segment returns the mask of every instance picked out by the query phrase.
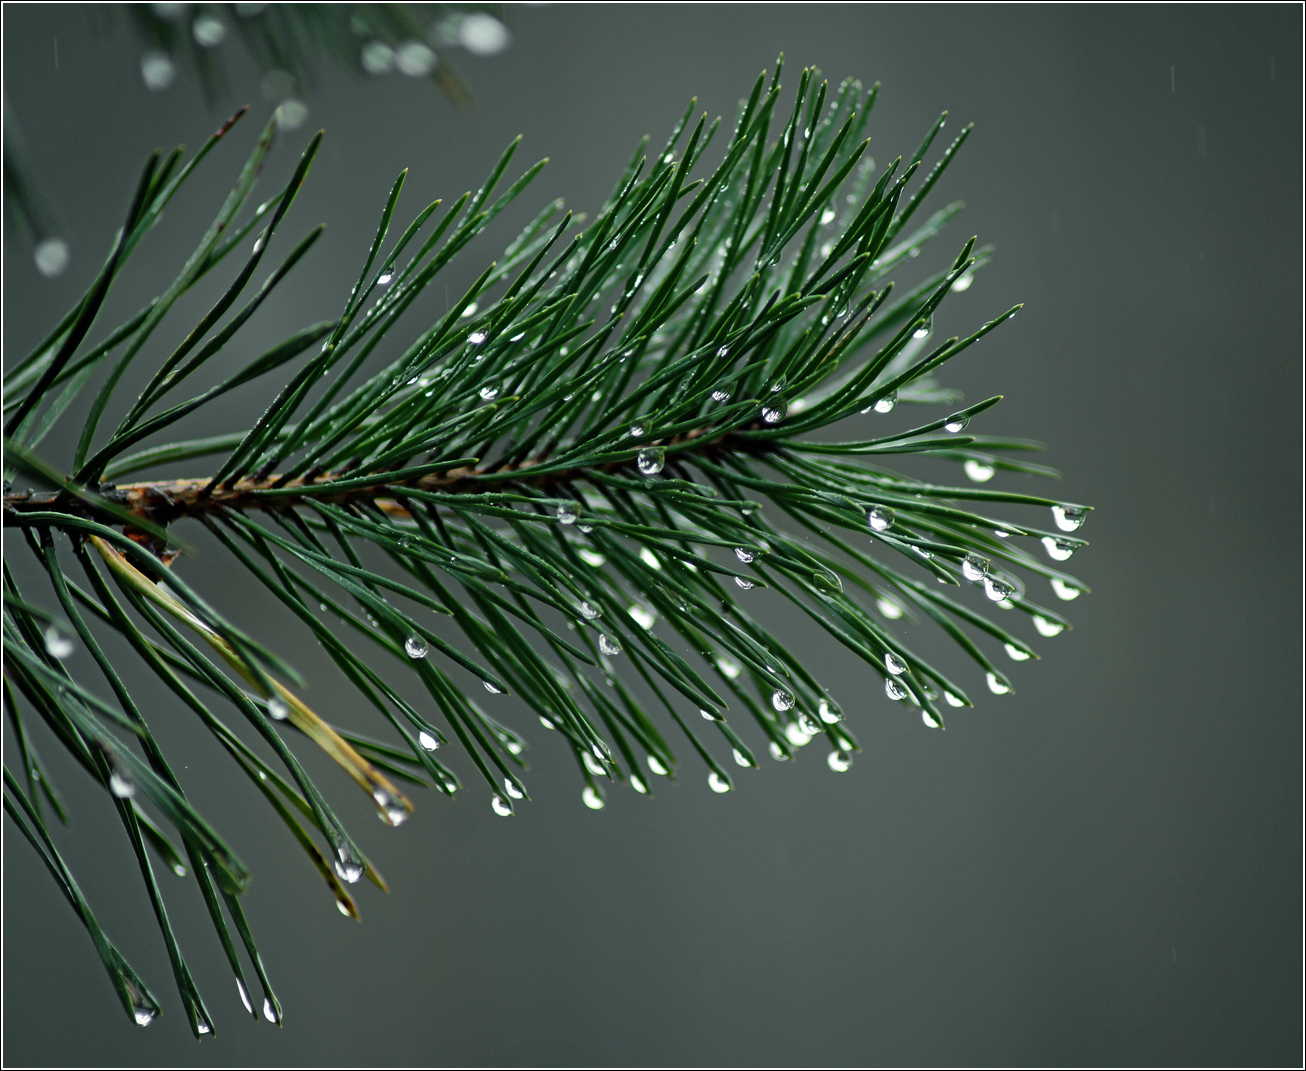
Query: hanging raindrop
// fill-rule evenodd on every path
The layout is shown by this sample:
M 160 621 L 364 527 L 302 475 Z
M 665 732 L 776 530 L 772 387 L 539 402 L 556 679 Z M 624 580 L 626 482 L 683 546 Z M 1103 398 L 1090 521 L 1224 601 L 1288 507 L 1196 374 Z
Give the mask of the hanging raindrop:
M 1069 601 L 1076 599 L 1081 593 L 1081 589 L 1066 583 L 1055 577 L 1051 579 L 1051 585 L 1055 594 L 1062 600 Z
M 876 606 L 879 612 L 885 617 L 891 620 L 897 620 L 903 616 L 903 610 L 901 606 L 895 602 L 885 597 L 879 597 L 876 602 Z
M 1004 647 L 1009 657 L 1014 661 L 1023 661 L 1027 660 L 1031 657 L 1030 653 L 1017 647 L 1012 644 L 1005 644 Z
M 892 700 L 899 701 L 905 698 L 908 694 L 907 688 L 895 677 L 888 677 L 885 681 L 885 691 L 887 696 Z
M 487 692 L 491 694 L 502 694 L 502 689 L 492 682 L 488 680 L 483 680 L 483 684 Z
M 708 783 L 713 792 L 720 794 L 728 792 L 733 788 L 730 782 L 715 771 L 712 771 L 708 777 Z
M 605 804 L 604 798 L 600 791 L 594 786 L 586 785 L 582 792 L 582 799 L 586 807 L 593 810 L 600 810 L 604 808 Z
M 991 692 L 996 695 L 1002 695 L 1011 692 L 1010 686 L 1003 681 L 994 672 L 989 672 L 986 676 L 988 686 Z
M 338 876 L 344 881 L 351 884 L 355 883 L 362 877 L 364 870 L 362 862 L 353 849 L 348 844 L 340 844 L 335 847 L 336 860 L 334 868 Z
M 514 812 L 511 802 L 500 795 L 496 794 L 492 796 L 492 809 L 495 814 L 503 817 L 512 816 Z
M 660 776 L 668 776 L 668 768 L 655 756 L 650 753 L 647 757 L 647 764 L 651 772 Z
M 722 656 L 716 659 L 716 666 L 725 677 L 730 680 L 736 679 L 742 671 L 740 664 L 733 659 L 726 656 Z
M 600 777 L 608 777 L 608 772 L 600 761 L 587 751 L 582 751 L 581 755 L 583 763 L 586 768 L 593 776 Z
M 751 590 L 754 586 L 754 582 L 744 577 L 735 577 L 735 582 L 742 590 Z
M 772 757 L 776 761 L 789 761 L 789 756 L 778 742 L 771 741 L 768 746 L 768 750 Z
M 763 407 L 761 413 L 763 422 L 769 425 L 775 425 L 783 421 L 788 411 L 788 402 L 783 398 L 778 398 Z
M 811 735 L 807 733 L 797 721 L 788 723 L 784 727 L 784 731 L 786 736 L 790 743 L 797 747 L 802 747 L 807 745 L 811 739 Z
M 418 742 L 421 747 L 428 752 L 436 751 L 439 746 L 438 739 L 424 730 L 419 732 Z
M 574 503 L 567 502 L 559 505 L 556 510 L 556 515 L 560 524 L 565 525 L 570 525 L 575 523 L 578 517 L 578 506 Z
M 1033 615 L 1033 621 L 1034 625 L 1039 634 L 1045 637 L 1054 637 L 1063 631 L 1065 627 L 1062 623 L 1048 619 L 1038 615 Z
M 794 705 L 794 697 L 790 694 L 782 690 L 775 690 L 771 698 L 772 706 L 778 712 L 784 712 L 790 710 Z
M 735 763 L 741 767 L 748 768 L 753 765 L 749 760 L 738 748 L 733 748 L 732 752 Z
M 992 478 L 996 471 L 995 467 L 972 458 L 965 461 L 963 467 L 966 475 L 973 481 L 979 483 L 986 482 Z
M 609 657 L 618 655 L 622 652 L 622 647 L 619 641 L 611 639 L 605 634 L 600 634 L 599 641 L 599 647 L 602 654 Z
M 922 708 L 921 712 L 923 724 L 927 727 L 933 729 L 937 729 L 941 727 L 939 721 L 926 709 Z
M 892 411 L 896 406 L 898 399 L 897 391 L 894 390 L 876 400 L 871 407 L 863 411 L 863 413 L 873 411 L 880 414 L 886 414 Z
M 884 663 L 886 668 L 891 674 L 900 675 L 906 671 L 907 667 L 905 663 L 892 652 L 886 652 L 884 656 Z
M 972 583 L 980 583 L 988 573 L 990 561 L 973 554 L 968 554 L 964 559 L 961 565 L 961 570 L 964 578 Z
M 74 652 L 75 646 L 71 638 L 55 625 L 50 623 L 45 629 L 43 635 L 45 649 L 50 656 L 60 660 L 70 657 Z
M 919 322 L 913 331 L 913 338 L 918 339 L 923 339 L 927 337 L 932 330 L 932 315 Z
M 842 750 L 832 750 L 827 757 L 827 763 L 830 769 L 835 772 L 846 772 L 851 766 L 853 762 L 853 758 L 849 753 Z
M 969 415 L 958 415 L 944 425 L 944 430 L 950 433 L 955 434 L 960 432 L 968 426 L 970 419 Z
M 742 547 L 736 547 L 734 552 L 738 560 L 746 564 L 754 562 L 755 557 L 754 553 L 749 549 Z
M 1077 530 L 1083 523 L 1086 516 L 1086 509 L 1079 507 L 1055 505 L 1050 508 L 1057 526 L 1062 531 L 1071 532 Z
M 405 641 L 404 648 L 407 655 L 410 659 L 417 660 L 425 658 L 429 650 L 427 642 L 419 635 L 415 633 L 409 636 Z
M 1049 557 L 1055 561 L 1065 561 L 1073 555 L 1078 545 L 1074 543 L 1049 536 L 1045 536 L 1041 540 Z
M 653 476 L 662 471 L 665 463 L 665 450 L 660 447 L 645 447 L 638 452 L 637 459 L 637 466 L 642 475 Z
M 870 508 L 867 515 L 870 528 L 876 532 L 885 532 L 894 524 L 894 511 L 886 506 L 876 505 Z
M 403 823 L 411 812 L 411 806 L 401 797 L 382 786 L 377 786 L 372 793 L 374 801 L 378 809 L 378 815 L 385 824 L 392 826 L 397 826 Z
M 1004 603 L 1011 597 L 1015 590 L 1014 586 L 999 578 L 991 575 L 986 575 L 983 582 L 986 596 L 995 603 Z
M 948 705 L 957 708 L 965 706 L 965 701 L 951 693 L 945 691 L 944 698 Z

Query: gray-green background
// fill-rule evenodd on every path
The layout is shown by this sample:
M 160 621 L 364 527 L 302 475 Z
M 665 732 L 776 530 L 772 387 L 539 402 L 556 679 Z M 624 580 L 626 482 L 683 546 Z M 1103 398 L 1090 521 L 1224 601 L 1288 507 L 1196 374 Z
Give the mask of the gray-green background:
M 884 698 L 879 681 L 811 628 L 784 620 L 787 637 L 842 701 L 866 750 L 846 775 L 831 774 L 818 741 L 793 764 L 740 772 L 736 793 L 714 796 L 696 764 L 652 801 L 614 790 L 605 812 L 585 810 L 569 756 L 511 700 L 501 710 L 533 740 L 532 804 L 504 822 L 475 783 L 455 801 L 425 797 L 402 830 L 384 830 L 342 776 L 313 765 L 394 890 L 360 889 L 361 926 L 340 917 L 317 876 L 236 772 L 161 692 L 149 712 L 193 794 L 256 872 L 246 904 L 287 1014 L 283 1031 L 245 1018 L 190 883 L 165 884 L 185 947 L 218 1025 L 216 1044 L 191 1041 L 145 899 L 106 800 L 46 744 L 76 823 L 60 840 L 107 928 L 164 1001 L 166 1015 L 146 1031 L 126 1022 L 85 935 L 24 842 L 4 826 L 4 1061 L 16 1064 L 1295 1064 L 1301 1060 L 1301 11 L 1299 7 L 561 6 L 507 9 L 514 44 L 499 57 L 461 62 L 479 104 L 459 113 L 423 81 L 326 76 L 306 124 L 277 147 L 268 191 L 319 125 L 328 135 L 286 235 L 325 219 L 329 232 L 251 336 L 249 346 L 339 311 L 395 173 L 410 167 L 405 210 L 474 186 L 511 136 L 526 135 L 519 162 L 552 158 L 525 205 L 561 195 L 580 212 L 597 208 L 640 135 L 662 139 L 690 96 L 728 119 L 758 72 L 785 52 L 790 91 L 803 64 L 884 84 L 871 128 L 877 164 L 911 151 L 941 108 L 977 129 L 933 200 L 965 199 L 968 209 L 928 254 L 939 265 L 972 233 L 998 246 L 997 260 L 949 304 L 949 335 L 1023 300 L 1026 309 L 944 377 L 973 399 L 1005 393 L 983 429 L 1043 439 L 1066 497 L 1098 507 L 1080 534 L 1093 543 L 1071 563 L 1094 593 L 1066 606 L 1075 630 L 1036 645 L 1044 659 L 1012 668 L 1016 694 L 994 698 L 970 675 L 979 704 L 934 733 Z M 198 144 L 217 123 L 190 75 L 165 94 L 147 93 L 127 34 L 95 39 L 73 5 L 4 6 L 4 88 L 66 220 L 75 260 L 63 278 L 39 280 L 24 244 L 5 232 L 4 346 L 22 354 L 86 286 L 109 243 L 144 155 L 156 145 Z M 252 99 L 256 113 L 214 157 L 137 257 L 111 308 L 124 315 L 171 279 L 266 116 L 252 69 L 239 59 L 233 105 Z M 201 558 L 178 564 L 235 616 L 310 672 L 326 669 L 272 606 L 200 539 Z M 255 390 L 187 431 L 240 427 L 263 396 Z M 361 726 L 354 700 L 328 683 L 308 696 Z M 508 227 L 474 248 L 457 280 L 496 254 Z M 48 441 L 47 457 L 66 463 L 67 439 Z

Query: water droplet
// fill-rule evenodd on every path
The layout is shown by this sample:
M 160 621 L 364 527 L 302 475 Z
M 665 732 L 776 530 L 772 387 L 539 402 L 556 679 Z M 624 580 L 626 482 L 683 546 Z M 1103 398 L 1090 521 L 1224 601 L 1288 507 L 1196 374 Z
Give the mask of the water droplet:
M 989 672 L 986 676 L 989 689 L 994 695 L 1002 695 L 1010 692 L 1010 687 L 993 672 Z
M 34 261 L 38 270 L 43 276 L 50 278 L 60 275 L 67 267 L 70 261 L 70 251 L 67 242 L 57 237 L 51 237 L 39 242 L 34 251 Z
M 629 779 L 631 787 L 637 792 L 641 794 L 647 794 L 649 790 L 647 785 L 637 773 L 632 772 Z
M 927 727 L 933 729 L 939 729 L 942 725 L 933 715 L 929 710 L 922 708 L 921 713 L 923 724 Z
M 253 1006 L 247 990 L 242 980 L 237 977 L 236 984 L 238 991 L 238 995 L 247 1012 L 253 1014 Z
M 1007 653 L 1010 658 L 1015 661 L 1023 661 L 1027 660 L 1031 657 L 1030 653 L 1011 644 L 1005 644 L 1004 646 Z
M 645 547 L 640 549 L 640 557 L 643 562 L 651 568 L 657 570 L 661 570 L 662 566 L 660 560 L 649 548 Z
M 172 868 L 175 875 L 179 877 L 185 877 L 187 874 L 187 870 L 185 866 L 178 862 L 179 863 L 174 863 Z
M 902 607 L 894 601 L 884 597 L 877 598 L 876 606 L 879 612 L 888 619 L 892 620 L 896 620 L 902 617 L 904 612 Z
M 136 792 L 136 787 L 129 772 L 125 769 L 115 757 L 111 756 L 110 760 L 112 764 L 109 779 L 109 788 L 113 795 L 122 799 L 132 798 Z
M 336 860 L 334 868 L 338 876 L 344 881 L 351 884 L 356 883 L 363 876 L 364 868 L 361 860 L 350 846 L 346 844 L 342 844 L 335 847 Z
M 1033 615 L 1033 621 L 1034 625 L 1039 634 L 1048 638 L 1054 637 L 1061 633 L 1065 627 L 1062 623 L 1048 619 L 1038 615 Z
M 504 778 L 504 784 L 505 790 L 510 798 L 515 800 L 524 798 L 524 794 L 520 788 L 509 778 Z
M 387 74 L 394 70 L 395 58 L 393 50 L 385 41 L 373 40 L 365 44 L 360 51 L 360 63 L 367 73 L 376 76 Z
M 1010 538 L 1012 533 L 1003 529 L 996 529 L 993 534 L 998 537 L 1003 539 Z
M 719 387 L 713 391 L 711 397 L 713 401 L 719 404 L 723 403 L 729 400 L 731 393 L 729 390 L 723 387 Z
M 665 463 L 665 450 L 660 447 L 645 447 L 638 452 L 637 459 L 637 467 L 644 476 L 653 476 L 662 471 Z
M 560 524 L 565 525 L 570 525 L 575 523 L 578 517 L 578 506 L 574 503 L 568 503 L 560 504 L 556 510 L 556 515 Z
M 488 336 L 486 332 L 477 330 L 471 333 L 467 338 L 468 343 L 478 346 L 484 344 Z
M 665 765 L 655 756 L 651 754 L 647 756 L 647 764 L 651 772 L 660 776 L 668 776 L 668 771 Z
M 483 680 L 483 684 L 487 692 L 491 694 L 502 694 L 502 689 L 492 682 L 488 680 Z
M 481 12 L 467 14 L 458 24 L 458 41 L 468 51 L 477 55 L 493 55 L 506 48 L 510 40 L 509 32 L 501 22 L 491 15 Z
M 731 750 L 735 762 L 739 767 L 749 768 L 753 765 L 749 760 L 739 749 L 736 748 Z
M 754 552 L 745 547 L 736 547 L 734 552 L 738 560 L 746 564 L 754 562 L 755 557 Z
M 965 706 L 965 701 L 949 692 L 944 692 L 944 698 L 948 705 L 957 708 Z
M 211 48 L 221 44 L 227 34 L 227 28 L 221 21 L 211 15 L 203 14 L 196 18 L 192 26 L 192 33 L 196 43 L 205 48 Z
M 149 1025 L 158 1014 L 158 1008 L 145 1003 L 144 999 L 133 993 L 133 1016 L 138 1026 L 144 1027 Z
M 514 343 L 522 340 L 525 336 L 525 332 L 522 332 L 510 337 L 509 341 Z
M 594 568 L 598 568 L 605 564 L 606 560 L 605 555 L 586 548 L 580 548 L 577 552 L 579 557 L 588 565 Z
M 1056 561 L 1064 561 L 1071 557 L 1077 548 L 1077 544 L 1055 538 L 1047 535 L 1041 540 L 1049 557 Z
M 411 812 L 411 805 L 402 797 L 382 786 L 376 786 L 371 794 L 378 809 L 378 815 L 385 824 L 392 826 L 397 826 L 403 823 Z
M 870 508 L 867 515 L 869 525 L 872 530 L 878 532 L 885 532 L 894 524 L 894 511 L 886 506 L 875 505 Z
M 991 575 L 985 575 L 983 582 L 986 596 L 992 601 L 998 603 L 1006 602 L 1011 597 L 1015 590 L 1014 586 L 999 577 Z
M 492 384 L 488 384 L 479 390 L 479 395 L 483 400 L 490 401 L 497 397 L 500 389 L 498 385 Z
M 1080 589 L 1064 582 L 1058 578 L 1051 578 L 1051 585 L 1056 595 L 1062 600 L 1069 601 L 1076 599 L 1081 593 Z
M 814 736 L 824 732 L 824 727 L 813 715 L 806 711 L 801 711 L 798 716 L 799 725 L 808 736 Z
M 437 60 L 435 52 L 422 41 L 410 40 L 400 44 L 395 51 L 395 65 L 401 73 L 413 77 L 422 77 L 427 75 L 435 68 Z
M 846 772 L 851 766 L 853 762 L 852 756 L 847 752 L 840 750 L 832 750 L 827 757 L 827 763 L 830 769 L 835 772 Z
M 956 279 L 952 285 L 951 290 L 955 292 L 964 292 L 972 285 L 974 278 L 972 271 L 967 271 Z
M 635 423 L 631 425 L 629 432 L 631 438 L 640 438 L 646 434 L 646 427 L 642 424 Z
M 967 427 L 971 418 L 967 415 L 961 415 L 951 420 L 944 425 L 944 430 L 953 434 L 959 433 Z
M 725 719 L 715 712 L 701 707 L 699 710 L 700 715 L 706 720 L 711 721 L 724 721 Z
M 908 254 L 910 258 L 914 259 L 920 255 L 920 251 L 919 247 L 914 247 L 909 250 Z
M 602 654 L 610 657 L 615 656 L 621 653 L 622 647 L 619 641 L 610 638 L 605 634 L 600 634 L 599 641 L 599 648 Z
M 774 709 L 778 712 L 784 712 L 790 710 L 794 705 L 794 697 L 790 694 L 782 690 L 776 690 L 771 697 L 771 702 Z
M 884 663 L 886 668 L 891 674 L 900 675 L 906 671 L 907 667 L 905 663 L 892 652 L 886 652 L 884 656 Z
M 913 331 L 913 338 L 918 339 L 923 339 L 927 337 L 932 330 L 932 315 L 919 322 Z
M 587 620 L 593 620 L 601 616 L 602 612 L 600 608 L 594 606 L 587 601 L 583 601 L 578 608 L 582 617 Z
M 650 608 L 633 602 L 627 609 L 628 614 L 639 626 L 647 631 L 652 629 L 657 619 L 656 613 Z
M 790 743 L 797 747 L 802 747 L 809 743 L 811 739 L 811 734 L 807 733 L 797 721 L 788 723 L 784 727 L 784 732 Z
M 1087 512 L 1084 508 L 1069 506 L 1053 505 L 1051 509 L 1056 525 L 1060 530 L 1068 532 L 1074 531 L 1082 526 Z
M 734 660 L 726 656 L 722 656 L 717 658 L 715 663 L 719 671 L 729 680 L 735 680 L 740 674 L 743 668 Z
M 965 461 L 963 467 L 966 475 L 973 481 L 979 483 L 986 482 L 992 478 L 996 471 L 995 467 L 975 459 L 971 458 Z
M 987 574 L 990 561 L 973 554 L 968 554 L 961 563 L 961 570 L 964 578 L 971 583 L 980 583 Z
M 404 646 L 405 652 L 410 659 L 417 660 L 425 658 L 429 650 L 427 642 L 419 635 L 415 633 L 407 637 Z
M 789 756 L 781 746 L 776 741 L 771 741 L 768 746 L 768 750 L 772 757 L 776 761 L 789 761 Z
M 269 1022 L 275 1024 L 279 1023 L 280 1019 L 279 1010 L 275 1008 L 270 998 L 264 1000 L 263 1011 L 264 1018 Z
M 586 807 L 593 810 L 602 810 L 605 806 L 605 801 L 603 796 L 599 790 L 594 786 L 586 785 L 582 792 L 582 799 Z
M 713 792 L 720 794 L 728 792 L 733 788 L 730 782 L 715 771 L 712 771 L 708 777 L 708 783 Z
M 831 208 L 826 208 L 823 212 L 820 218 L 820 225 L 824 226 L 827 225 L 835 219 L 836 212 Z
M 828 258 L 832 253 L 835 247 L 835 243 L 832 241 L 827 241 L 820 247 L 820 255 L 824 258 Z
M 524 749 L 522 744 L 516 740 L 510 738 L 504 741 L 504 745 L 510 754 L 515 756 L 521 754 Z
M 755 586 L 753 581 L 743 577 L 735 577 L 735 582 L 742 590 L 750 590 Z
M 166 53 L 155 51 L 148 51 L 142 57 L 140 63 L 141 74 L 146 87 L 152 91 L 161 91 L 169 87 L 175 79 L 177 71 L 173 62 Z
M 873 411 L 880 414 L 886 414 L 892 411 L 896 407 L 897 401 L 897 391 L 895 390 L 876 400 L 871 407 L 863 412 Z
M 593 532 L 593 526 L 581 523 L 577 525 L 577 528 L 581 533 L 588 534 Z
M 824 698 L 819 701 L 818 708 L 818 713 L 821 720 L 827 724 L 835 724 L 843 719 L 843 712 L 837 705 Z
M 352 912 L 349 902 L 338 896 L 336 900 L 336 905 L 339 912 L 346 917 L 352 917 Z
M 784 419 L 788 411 L 788 402 L 783 398 L 778 398 L 762 408 L 761 413 L 763 422 L 770 425 L 776 425 Z
M 492 795 L 492 809 L 496 815 L 505 817 L 514 815 L 513 808 L 511 803 L 498 794 Z
M 474 316 L 478 310 L 478 306 L 476 302 L 473 302 L 466 306 L 460 315 L 460 318 L 470 318 Z
M 419 732 L 418 742 L 421 747 L 428 752 L 433 752 L 439 747 L 439 743 L 438 739 L 424 730 Z
M 895 677 L 892 676 L 885 679 L 885 691 L 887 696 L 892 700 L 899 701 L 905 698 L 909 694 L 907 688 Z
M 50 623 L 45 629 L 43 635 L 45 649 L 50 656 L 61 660 L 70 657 L 74 652 L 75 646 L 71 638 L 55 625 Z
M 581 757 L 584 765 L 591 774 L 597 777 L 608 777 L 608 772 L 600 761 L 587 751 L 581 751 Z
M 550 730 L 555 730 L 555 726 L 552 720 L 545 716 L 541 715 L 539 718 L 540 723 L 543 728 Z

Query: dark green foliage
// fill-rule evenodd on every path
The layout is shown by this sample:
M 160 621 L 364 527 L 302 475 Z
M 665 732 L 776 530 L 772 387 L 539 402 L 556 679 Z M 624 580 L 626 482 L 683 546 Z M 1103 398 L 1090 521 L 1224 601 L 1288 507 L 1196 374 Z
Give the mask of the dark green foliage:
M 427 207 L 392 241 L 405 175 L 396 180 L 354 287 L 335 321 L 305 327 L 228 378 L 199 389 L 190 386 L 313 243 L 316 229 L 294 246 L 279 233 L 321 141 L 312 138 L 291 181 L 251 213 L 245 208 L 275 128 L 269 124 L 200 245 L 165 294 L 93 346 L 87 342 L 108 285 L 190 169 L 177 154 L 148 162 L 116 247 L 84 300 L 6 379 L 6 477 L 20 472 L 53 490 L 5 496 L 5 526 L 37 556 L 58 604 L 5 576 L 5 707 L 21 745 L 25 782 L 6 771 L 6 806 L 84 920 L 128 1009 L 158 1006 L 102 933 L 46 834 L 41 799 L 61 813 L 24 723 L 36 716 L 112 795 L 145 878 L 195 1035 L 212 1028 L 168 923 L 145 844 L 173 870 L 195 875 L 242 992 L 247 992 L 228 917 L 263 981 L 269 1019 L 281 1017 L 237 899 L 249 876 L 236 855 L 191 806 L 96 632 L 116 630 L 260 789 L 348 914 L 357 914 L 346 883 L 377 875 L 282 739 L 287 724 L 304 732 L 347 770 L 392 825 L 408 816 L 405 784 L 460 791 L 460 778 L 435 755 L 453 736 L 505 816 L 526 796 L 522 738 L 472 698 L 480 690 L 517 693 L 573 749 L 591 808 L 617 783 L 648 793 L 648 770 L 674 776 L 686 743 L 718 792 L 733 787 L 722 756 L 756 767 L 756 743 L 778 760 L 824 735 L 832 769 L 846 769 L 859 745 L 838 704 L 750 611 L 748 588 L 772 588 L 863 660 L 888 694 L 942 728 L 940 702 L 969 707 L 966 688 L 903 645 L 892 621 L 932 619 L 971 657 L 996 694 L 1011 685 L 976 640 L 993 637 L 1018 661 L 1034 652 L 1017 634 L 1026 614 L 1044 636 L 1067 623 L 1026 593 L 1022 573 L 1045 577 L 1068 599 L 1084 586 L 1025 548 L 1042 539 L 1055 563 L 1070 555 L 1085 507 L 1051 498 L 917 481 L 883 467 L 891 454 L 924 453 L 956 463 L 981 483 L 996 469 L 1049 474 L 1016 458 L 1036 444 L 975 433 L 996 397 L 966 407 L 933 374 L 1015 313 L 1007 309 L 964 338 L 932 339 L 932 314 L 988 257 L 969 240 L 943 269 L 900 298 L 888 280 L 960 207 L 952 204 L 919 222 L 914 214 L 970 128 L 919 178 L 942 117 L 912 157 L 876 172 L 862 135 L 876 94 L 849 80 L 832 93 L 804 70 L 791 114 L 778 118 L 779 79 L 759 78 L 728 136 L 688 108 L 664 149 L 639 147 L 609 200 L 582 232 L 558 203 L 546 207 L 437 322 L 414 329 L 402 315 L 441 270 L 526 188 L 541 164 L 507 185 L 515 143 L 475 194 Z M 294 671 L 238 623 L 225 620 L 183 578 L 201 563 L 173 557 L 171 523 L 198 521 L 311 632 L 348 681 L 393 729 L 388 742 L 335 731 L 296 697 Z M 230 288 L 160 364 L 137 399 L 124 406 L 116 389 L 182 294 L 234 252 L 240 263 Z M 234 387 L 266 375 L 280 384 L 249 428 L 203 440 L 163 441 L 172 424 Z M 93 378 L 99 387 L 71 463 L 46 463 L 34 448 Z M 1041 529 L 988 516 L 995 504 L 1052 506 L 1055 524 Z M 877 416 L 899 404 L 937 407 L 908 431 L 876 434 Z M 73 642 L 86 645 L 103 680 L 74 681 L 59 661 Z M 979 584 L 997 607 L 1016 610 L 1002 627 L 949 591 Z M 274 752 L 280 773 L 219 716 L 240 714 Z M 181 463 L 192 478 L 114 486 L 126 476 Z M 243 295 L 276 238 L 287 250 L 257 293 Z M 391 684 L 397 673 L 413 672 L 428 698 L 414 704 Z M 850 416 L 844 441 L 812 437 Z M 715 135 L 726 140 L 714 168 L 702 166 Z M 182 840 L 178 851 L 149 815 L 157 812 Z M 403 350 L 387 361 L 375 352 L 383 340 Z

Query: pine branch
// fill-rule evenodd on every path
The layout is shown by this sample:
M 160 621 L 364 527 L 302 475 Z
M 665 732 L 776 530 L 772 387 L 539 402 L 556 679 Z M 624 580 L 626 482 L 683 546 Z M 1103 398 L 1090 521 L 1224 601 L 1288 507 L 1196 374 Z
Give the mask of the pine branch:
M 128 1009 L 158 1006 L 105 942 L 45 834 L 40 793 L 62 815 L 27 728 L 34 715 L 113 798 L 141 867 L 195 1036 L 214 1030 L 170 927 L 145 845 L 175 871 L 195 874 L 247 1009 L 254 1013 L 228 916 L 264 988 L 266 1018 L 282 1016 L 238 903 L 249 874 L 233 851 L 193 808 L 133 700 L 127 672 L 104 656 L 97 637 L 115 632 L 216 738 L 269 802 L 345 914 L 359 917 L 347 886 L 365 877 L 385 886 L 287 744 L 293 727 L 343 767 L 393 826 L 408 818 L 413 787 L 462 792 L 460 777 L 435 755 L 454 739 L 505 817 L 526 798 L 524 738 L 472 695 L 516 693 L 573 751 L 591 809 L 621 782 L 644 794 L 682 768 L 673 743 L 683 737 L 719 793 L 735 787 L 715 739 L 738 767 L 757 767 L 753 731 L 777 761 L 824 737 L 831 770 L 847 771 L 859 745 L 836 699 L 749 608 L 750 590 L 769 586 L 863 661 L 887 695 L 942 730 L 945 707 L 973 705 L 954 669 L 925 661 L 899 637 L 897 622 L 934 621 L 1001 696 L 1013 683 L 985 651 L 995 639 L 1016 662 L 1038 654 L 984 607 L 1022 611 L 1040 637 L 1056 636 L 1069 622 L 1028 595 L 1024 576 L 1044 577 L 1062 600 L 1088 589 L 1057 566 L 1076 551 L 1086 505 L 982 486 L 998 472 L 1056 475 L 1019 458 L 1038 444 L 979 433 L 1001 396 L 965 406 L 934 374 L 1009 319 L 1020 306 L 996 314 L 967 337 L 933 341 L 933 315 L 990 257 L 971 240 L 940 270 L 900 297 L 888 278 L 938 236 L 959 205 L 907 226 L 971 129 L 967 128 L 913 187 L 943 118 L 908 162 L 876 171 L 863 134 L 875 94 L 849 79 L 832 92 L 805 70 L 791 113 L 776 125 L 780 75 L 758 78 L 713 166 L 704 166 L 719 127 L 689 109 L 657 155 L 638 151 L 588 228 L 550 203 L 438 321 L 411 332 L 404 314 L 428 285 L 528 187 L 541 162 L 496 195 L 518 147 L 511 144 L 478 192 L 423 208 L 392 242 L 406 173 L 394 182 L 353 287 L 336 319 L 304 328 L 237 371 L 177 402 L 314 244 L 311 229 L 243 306 L 237 304 L 283 226 L 321 140 L 312 138 L 288 184 L 251 212 L 246 208 L 277 129 L 268 124 L 205 236 L 164 295 L 90 345 L 105 293 L 196 161 L 152 158 L 106 267 L 76 309 L 6 376 L 4 529 L 28 545 L 60 608 L 45 610 L 5 567 L 5 707 L 19 742 L 27 787 L 6 769 L 6 806 L 83 918 Z M 199 524 L 316 639 L 345 679 L 390 726 L 387 740 L 341 731 L 301 700 L 296 671 L 255 636 L 214 609 L 185 578 L 198 565 L 177 552 L 186 523 Z M 168 441 L 170 427 L 234 388 L 265 376 L 280 383 L 253 427 L 203 439 Z M 195 328 L 177 333 L 168 319 L 180 296 L 238 251 L 236 278 Z M 44 461 L 36 446 L 102 371 L 70 465 Z M 898 453 L 961 466 L 971 484 L 933 484 L 884 467 Z M 136 400 L 118 398 L 127 370 L 173 334 Z M 62 663 L 79 642 L 89 651 L 113 701 Z M 415 674 L 428 699 L 405 699 L 375 653 Z M 989 515 L 997 506 L 1051 509 L 1048 528 Z M 276 757 L 269 762 L 218 714 L 239 713 Z M 886 414 L 920 404 L 943 412 L 899 427 Z M 65 539 L 87 587 L 64 575 Z M 186 859 L 172 847 L 153 812 L 182 838 Z M 13 489 L 19 472 L 47 490 Z

